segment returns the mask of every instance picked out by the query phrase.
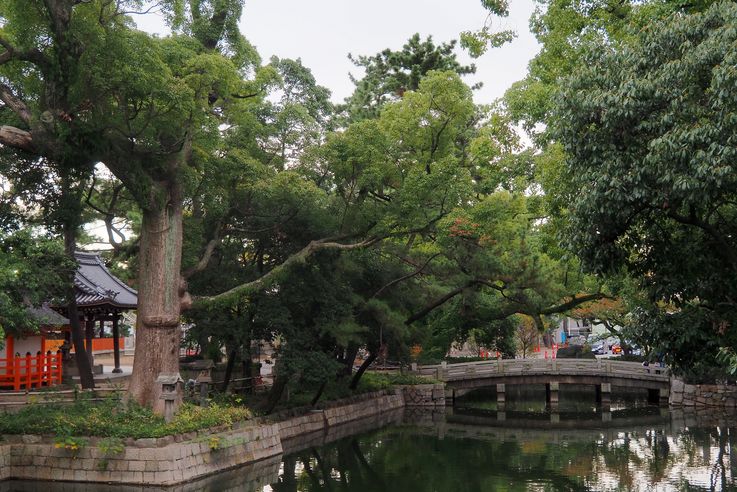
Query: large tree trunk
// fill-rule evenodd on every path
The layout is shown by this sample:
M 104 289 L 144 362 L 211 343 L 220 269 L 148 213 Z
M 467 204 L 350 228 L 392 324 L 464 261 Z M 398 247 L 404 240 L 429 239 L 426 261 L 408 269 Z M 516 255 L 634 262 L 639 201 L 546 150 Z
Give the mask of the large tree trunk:
M 361 378 L 370 365 L 377 359 L 379 351 L 377 351 L 369 354 L 369 355 L 364 361 L 355 374 L 350 385 L 350 389 L 354 390 L 357 389 L 359 383 Z
M 82 388 L 89 389 L 94 388 L 94 378 L 90 361 L 87 351 L 84 344 L 84 332 L 79 319 L 79 313 L 77 308 L 74 284 L 75 270 L 70 277 L 67 292 L 67 315 L 70 321 L 72 340 L 75 351 L 75 360 Z M 75 262 L 77 227 L 76 221 L 69 217 L 64 220 L 63 230 L 65 253 Z M 66 201 L 71 198 L 65 195 Z M 64 193 L 71 193 L 67 189 Z M 91 354 L 92 347 L 88 347 Z
M 135 361 L 129 389 L 129 397 L 161 414 L 164 410 L 164 402 L 161 398 L 161 384 L 156 382 L 160 375 L 179 376 L 180 318 L 182 297 L 186 295 L 186 287 L 180 275 L 182 239 L 182 206 L 177 193 L 171 193 L 167 204 L 155 209 L 144 210 L 142 224 L 139 260 L 139 283 L 136 334 Z M 178 396 L 173 407 L 178 407 L 181 402 L 181 385 L 177 385 Z
M 228 359 L 225 372 L 224 379 L 220 388 L 220 392 L 224 393 L 227 391 L 232 375 L 237 355 L 237 347 L 234 347 L 229 350 L 228 355 Z
M 278 371 L 275 376 L 274 383 L 268 396 L 265 406 L 264 410 L 265 414 L 270 414 L 274 409 L 280 400 L 283 393 L 286 387 L 288 382 L 288 377 L 285 375 L 281 375 Z

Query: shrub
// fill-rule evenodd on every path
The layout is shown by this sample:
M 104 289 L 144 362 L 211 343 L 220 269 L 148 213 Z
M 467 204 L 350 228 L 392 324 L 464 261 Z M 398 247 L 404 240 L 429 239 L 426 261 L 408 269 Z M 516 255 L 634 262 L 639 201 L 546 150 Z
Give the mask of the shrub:
M 0 414 L 0 434 L 50 434 L 56 436 L 63 441 L 71 436 L 89 436 L 130 438 L 152 438 L 184 433 L 221 425 L 230 425 L 235 422 L 251 418 L 251 413 L 246 407 L 231 407 L 214 404 L 209 407 L 199 407 L 189 404 L 184 404 L 171 422 L 166 423 L 163 418 L 150 410 L 134 403 L 122 405 L 116 400 L 105 400 L 101 402 L 79 400 L 70 405 L 57 404 L 41 405 L 30 405 L 13 414 Z
M 583 346 L 570 346 L 568 347 L 563 347 L 558 349 L 556 355 L 557 358 L 580 359 L 596 359 L 595 355 L 591 352 L 590 348 Z

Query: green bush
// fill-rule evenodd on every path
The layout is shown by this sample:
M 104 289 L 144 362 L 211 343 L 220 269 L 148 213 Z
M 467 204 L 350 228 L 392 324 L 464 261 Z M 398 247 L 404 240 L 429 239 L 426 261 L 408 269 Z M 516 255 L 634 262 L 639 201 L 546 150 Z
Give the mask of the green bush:
M 110 399 L 99 402 L 94 402 L 87 400 L 79 400 L 71 404 L 30 405 L 13 414 L 0 414 L 0 434 L 50 434 L 64 439 L 74 436 L 89 436 L 129 438 L 152 438 L 189 432 L 221 425 L 227 425 L 251 418 L 251 413 L 246 407 L 230 407 L 213 404 L 209 407 L 200 407 L 189 404 L 184 404 L 171 422 L 166 423 L 162 417 L 145 408 L 133 403 L 123 405 L 117 400 Z
M 592 351 L 588 347 L 584 346 L 575 346 L 571 345 L 573 346 L 558 348 L 556 355 L 557 358 L 574 359 L 594 359 L 596 358 Z
M 358 388 L 366 392 L 371 391 L 376 391 L 389 388 L 396 385 L 407 385 L 430 384 L 437 382 L 429 378 L 411 374 L 391 373 L 380 373 L 368 372 L 363 375 Z

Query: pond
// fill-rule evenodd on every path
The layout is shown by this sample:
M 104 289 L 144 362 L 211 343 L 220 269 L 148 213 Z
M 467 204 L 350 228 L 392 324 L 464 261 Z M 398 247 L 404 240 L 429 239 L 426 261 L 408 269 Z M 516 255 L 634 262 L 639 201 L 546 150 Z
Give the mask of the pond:
M 173 491 L 316 492 L 320 491 L 367 492 L 586 491 L 632 490 L 653 491 L 688 490 L 737 490 L 737 422 L 735 416 L 712 413 L 696 415 L 652 407 L 634 406 L 601 412 L 560 407 L 559 412 L 531 411 L 522 404 L 520 410 L 506 408 L 504 412 L 486 408 L 482 398 L 470 399 L 481 404 L 441 410 L 408 409 L 393 412 L 284 443 L 285 454 L 182 486 L 162 490 Z M 26 482 L 0 482 L 1 492 L 39 490 L 122 491 L 143 489 L 96 485 Z

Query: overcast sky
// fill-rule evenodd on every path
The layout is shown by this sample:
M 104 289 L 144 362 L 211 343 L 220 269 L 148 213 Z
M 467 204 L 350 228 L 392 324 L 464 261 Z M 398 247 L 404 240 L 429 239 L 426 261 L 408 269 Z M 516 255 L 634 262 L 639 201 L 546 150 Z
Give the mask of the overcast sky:
M 481 28 L 487 16 L 479 0 L 259 0 L 246 0 L 240 25 L 242 32 L 257 48 L 266 63 L 273 54 L 283 58 L 301 58 L 304 65 L 310 68 L 319 83 L 332 91 L 334 102 L 340 102 L 353 91 L 353 86 L 348 77 L 348 72 L 359 73 L 347 58 L 348 52 L 357 55 L 372 55 L 386 48 L 397 50 L 416 32 L 424 37 L 431 34 L 436 43 L 458 38 L 460 32 Z M 513 82 L 524 77 L 528 62 L 540 48 L 528 28 L 529 18 L 534 8 L 533 0 L 510 0 L 510 16 L 505 19 L 494 19 L 492 26 L 496 29 L 513 29 L 519 35 L 512 43 L 502 48 L 492 50 L 474 62 L 477 66 L 477 75 L 466 78 L 469 85 L 482 80 L 484 87 L 475 93 L 476 103 L 488 103 L 501 96 Z M 151 31 L 161 30 L 149 15 L 149 19 L 137 19 L 141 28 Z M 459 47 L 460 59 L 465 63 L 472 61 Z

